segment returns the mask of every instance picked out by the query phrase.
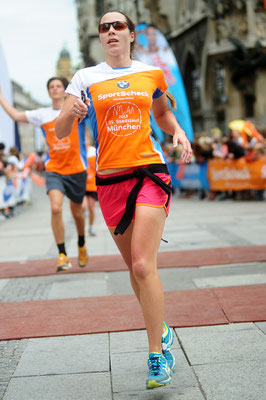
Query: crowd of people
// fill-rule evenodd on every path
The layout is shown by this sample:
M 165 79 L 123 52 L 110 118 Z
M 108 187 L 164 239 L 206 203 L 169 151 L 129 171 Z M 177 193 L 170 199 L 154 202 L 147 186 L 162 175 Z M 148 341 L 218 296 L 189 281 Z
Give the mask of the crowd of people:
M 229 123 L 228 131 L 224 133 L 218 127 L 214 128 L 209 132 L 204 132 L 195 135 L 195 138 L 192 144 L 193 151 L 192 162 L 201 165 L 212 159 L 231 160 L 236 160 L 243 158 L 248 162 L 255 161 L 266 154 L 266 132 L 259 132 L 250 121 L 236 120 Z M 236 200 L 264 200 L 264 189 L 250 190 L 228 191 L 225 192 L 202 189 L 195 190 L 195 189 L 186 188 L 180 191 L 180 195 L 187 197 L 197 195 L 200 199 L 217 200 L 233 199 Z M 180 164 L 180 149 L 174 149 L 171 143 L 165 144 L 165 152 L 168 162 Z
M 23 154 L 19 152 L 18 148 L 15 146 L 10 146 L 8 153 L 5 153 L 5 144 L 2 142 L 0 142 L 0 179 L 5 178 L 6 183 L 9 183 L 15 180 L 22 174 L 24 166 L 25 158 Z M 5 207 L 6 206 L 2 206 L 0 201 L 0 215 L 6 218 L 12 217 L 15 213 L 15 209 L 14 205 Z
M 17 147 L 13 146 L 9 148 L 8 154 L 5 153 L 5 145 L 2 141 L 0 144 L 0 176 L 7 176 L 9 175 L 9 171 L 21 171 L 23 170 L 24 162 L 24 155 L 20 153 Z

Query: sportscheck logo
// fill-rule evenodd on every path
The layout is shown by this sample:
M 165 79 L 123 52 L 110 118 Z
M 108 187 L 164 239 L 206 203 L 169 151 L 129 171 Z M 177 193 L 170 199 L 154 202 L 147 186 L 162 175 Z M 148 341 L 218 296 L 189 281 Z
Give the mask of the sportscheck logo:
M 130 85 L 128 81 L 121 81 L 117 83 L 117 86 L 122 89 L 125 89 L 129 87 Z

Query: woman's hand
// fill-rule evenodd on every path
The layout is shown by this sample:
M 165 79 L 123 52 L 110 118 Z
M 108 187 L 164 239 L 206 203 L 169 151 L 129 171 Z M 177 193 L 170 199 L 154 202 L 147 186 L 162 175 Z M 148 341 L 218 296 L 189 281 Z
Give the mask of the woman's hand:
M 55 121 L 55 133 L 58 138 L 61 139 L 67 136 L 71 133 L 74 121 L 78 118 L 79 122 L 86 117 L 88 110 L 88 106 L 90 106 L 90 101 L 91 100 L 87 99 L 83 102 L 79 97 L 69 94 L 66 97 L 63 107 L 59 115 Z
M 80 98 L 76 98 L 71 111 L 71 115 L 76 118 L 78 118 L 81 120 L 82 120 L 86 117 L 88 110 L 89 105 L 90 107 L 90 99 L 87 98 L 85 102 L 83 102 Z
M 173 135 L 173 147 L 176 148 L 180 143 L 182 146 L 181 160 L 186 163 L 192 162 L 191 161 L 193 152 L 189 141 L 186 136 L 185 132 L 181 129 Z

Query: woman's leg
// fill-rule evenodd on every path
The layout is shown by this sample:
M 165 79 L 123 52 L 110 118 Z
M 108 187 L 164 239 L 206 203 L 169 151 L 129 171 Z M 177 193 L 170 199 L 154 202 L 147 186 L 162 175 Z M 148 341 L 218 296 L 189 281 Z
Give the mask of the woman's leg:
M 164 295 L 159 275 L 157 269 L 157 256 L 165 222 L 166 216 L 165 210 L 162 208 L 140 206 L 136 207 L 134 226 L 132 237 L 131 253 L 132 259 L 132 267 L 134 276 L 138 284 L 140 292 L 140 301 L 146 325 L 149 343 L 149 352 L 156 352 L 161 353 L 161 343 L 163 331 L 164 307 Z
M 160 279 L 157 270 L 157 255 L 164 226 L 166 216 L 164 208 L 137 206 L 135 214 L 135 220 L 126 231 L 123 235 L 113 235 L 114 229 L 110 229 L 113 237 L 130 271 L 131 283 L 134 291 L 141 305 L 145 321 L 149 343 L 149 352 L 161 352 L 161 343 L 163 331 L 164 301 L 163 291 Z
M 132 287 L 137 298 L 140 303 L 140 298 L 139 287 L 132 270 L 131 249 L 131 242 L 133 227 L 133 223 L 130 224 L 130 225 L 124 233 L 123 235 L 114 235 L 114 233 L 115 229 L 108 228 L 125 262 L 128 267 L 130 275 L 130 279 Z

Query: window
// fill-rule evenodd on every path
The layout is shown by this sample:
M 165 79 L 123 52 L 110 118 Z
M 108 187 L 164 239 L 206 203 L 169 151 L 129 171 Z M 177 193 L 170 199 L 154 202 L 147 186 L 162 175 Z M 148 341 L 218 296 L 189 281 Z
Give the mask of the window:
M 254 117 L 254 110 L 255 96 L 252 94 L 247 93 L 247 94 L 244 95 L 245 114 L 245 118 L 249 118 Z
M 186 90 L 189 103 L 191 110 L 196 110 L 200 109 L 200 100 L 199 79 L 199 69 L 196 67 L 194 59 L 192 55 L 190 54 L 187 59 L 185 71 L 184 82 Z
M 225 92 L 225 70 L 223 64 L 220 62 L 216 62 L 215 68 L 216 78 L 216 94 L 219 95 L 223 95 Z
M 197 105 L 199 102 L 200 97 L 199 88 L 199 74 L 198 69 L 194 69 L 191 71 L 192 89 L 192 99 L 194 104 Z

